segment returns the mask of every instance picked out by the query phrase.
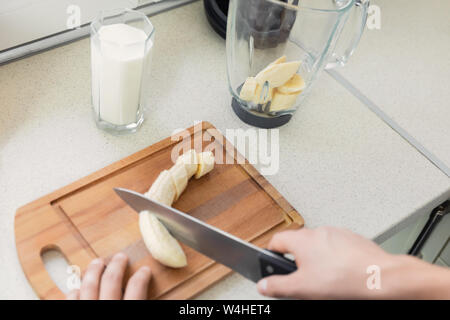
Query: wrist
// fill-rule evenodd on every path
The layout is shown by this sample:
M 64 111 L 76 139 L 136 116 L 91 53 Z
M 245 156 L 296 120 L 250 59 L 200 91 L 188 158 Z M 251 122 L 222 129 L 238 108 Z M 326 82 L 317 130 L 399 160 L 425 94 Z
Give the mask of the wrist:
M 403 255 L 390 255 L 390 258 L 384 269 L 381 272 L 381 291 L 383 298 L 394 299 L 450 299 L 450 270 L 445 268 L 433 265 L 411 256 Z

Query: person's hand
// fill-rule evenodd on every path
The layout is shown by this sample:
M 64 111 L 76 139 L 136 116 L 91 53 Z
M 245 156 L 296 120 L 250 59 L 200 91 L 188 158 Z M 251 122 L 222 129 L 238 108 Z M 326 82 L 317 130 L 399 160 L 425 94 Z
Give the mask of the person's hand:
M 143 300 L 147 298 L 147 291 L 149 282 L 151 278 L 151 272 L 149 267 L 143 266 L 131 276 L 123 292 L 123 280 L 128 261 L 127 255 L 118 252 L 111 260 L 107 266 L 103 259 L 99 258 L 92 261 L 88 267 L 82 279 L 80 290 L 73 290 L 65 297 L 69 300 L 118 300 L 122 299 L 127 300 Z
M 275 235 L 268 246 L 268 249 L 294 255 L 298 270 L 290 275 L 274 275 L 261 280 L 258 284 L 258 289 L 261 294 L 273 297 L 284 297 L 306 299 L 316 299 L 329 298 L 336 299 L 409 298 L 444 298 L 450 296 L 450 272 L 444 268 L 431 265 L 413 257 L 400 255 L 395 256 L 385 252 L 373 242 L 347 230 L 329 227 L 322 227 L 314 230 L 305 228 L 295 231 L 286 231 Z

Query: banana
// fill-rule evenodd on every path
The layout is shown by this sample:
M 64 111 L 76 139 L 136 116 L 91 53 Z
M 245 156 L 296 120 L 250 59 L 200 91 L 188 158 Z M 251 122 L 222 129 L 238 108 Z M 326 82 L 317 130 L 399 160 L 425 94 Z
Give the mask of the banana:
M 172 237 L 163 224 L 159 221 L 155 215 L 148 211 L 142 211 L 139 215 L 139 227 L 145 244 L 153 257 L 164 265 L 175 268 L 180 268 L 187 265 L 187 260 L 184 252 L 176 239 Z
M 268 65 L 268 67 L 273 65 L 282 63 L 286 62 L 286 56 L 284 55 L 274 61 Z
M 178 157 L 176 163 L 183 163 L 185 166 L 187 174 L 187 178 L 189 179 L 195 174 L 197 170 L 198 164 L 197 154 L 195 150 L 191 149 L 189 151 Z
M 263 86 L 266 81 L 269 82 L 270 87 L 275 88 L 281 86 L 289 80 L 297 71 L 301 63 L 300 61 L 293 61 L 291 62 L 286 62 L 270 65 L 255 76 L 255 80 L 257 81 L 260 86 Z
M 213 153 L 210 151 L 206 151 L 208 152 L 203 152 L 198 154 L 198 168 L 196 173 L 195 174 L 195 178 L 198 179 L 206 174 L 211 171 L 214 167 L 214 163 L 215 159 Z
M 248 77 L 241 88 L 240 94 L 240 98 L 246 101 L 252 102 L 256 104 L 265 104 L 274 99 L 275 92 L 278 96 L 272 103 L 271 111 L 276 111 L 290 108 L 295 102 L 296 97 L 290 96 L 291 94 L 297 95 L 304 89 L 305 83 L 302 77 L 296 73 L 301 63 L 300 61 L 286 62 L 286 56 L 282 56 L 271 63 L 254 77 Z M 265 82 L 268 82 L 269 87 L 265 87 Z
M 258 85 L 254 77 L 248 77 L 244 83 L 241 89 L 240 94 L 240 98 L 243 100 L 248 101 L 252 101 L 255 95 L 256 90 Z
M 296 94 L 301 92 L 305 87 L 305 83 L 302 77 L 298 74 L 294 74 L 291 79 L 289 79 L 286 83 L 281 86 L 277 88 L 277 91 L 283 94 Z
M 186 170 L 186 166 L 182 163 L 176 163 L 169 171 L 171 178 L 176 190 L 176 193 L 175 200 L 177 200 L 185 189 L 188 183 L 188 179 Z
M 256 104 L 264 104 L 271 100 L 273 92 L 273 88 L 267 87 L 267 91 L 263 91 L 263 87 L 256 82 L 255 78 L 248 77 L 245 82 L 241 89 L 240 96 L 241 99 L 247 101 L 251 101 Z
M 178 199 L 181 194 L 187 186 L 188 181 L 194 174 L 197 179 L 211 171 L 214 167 L 214 156 L 212 152 L 197 153 L 192 149 L 179 157 L 174 165 L 171 169 L 162 171 L 145 195 L 149 198 L 169 206 L 171 206 L 174 200 Z M 143 211 L 139 213 L 139 226 L 144 242 L 154 259 L 167 266 L 175 268 L 180 268 L 187 265 L 187 260 L 184 252 L 178 242 L 168 231 L 155 215 L 148 211 Z
M 157 197 L 156 195 L 156 192 L 159 187 L 160 184 L 161 186 L 161 180 L 162 182 L 163 175 L 160 173 L 157 178 L 154 182 L 150 188 L 144 195 L 149 198 L 156 201 L 161 202 L 162 202 L 158 195 Z
M 270 105 L 270 110 L 271 112 L 284 110 L 287 109 L 291 108 L 294 104 L 297 98 L 298 94 L 284 94 L 280 92 L 277 90 L 274 94 L 273 98 Z
M 166 205 L 171 206 L 175 198 L 176 194 L 176 189 L 170 174 L 168 170 L 162 171 L 149 190 L 145 195 L 146 196 L 151 199 L 157 201 Z
M 166 266 L 177 268 L 182 267 L 187 264 L 185 255 L 176 239 L 172 237 L 163 224 L 160 223 L 156 216 L 148 211 L 143 211 L 139 213 L 139 227 L 146 246 L 154 258 Z M 171 171 L 165 170 L 161 172 L 146 194 L 144 195 L 149 198 L 169 206 L 171 206 L 177 194 L 176 185 L 173 178 L 174 175 L 177 177 L 177 181 L 182 179 L 178 178 L 181 174 L 178 173 L 178 169 Z M 184 165 L 180 164 L 179 167 L 185 170 Z M 175 170 L 176 174 L 172 174 Z M 187 179 L 185 175 L 186 181 L 187 185 Z
M 272 98 L 273 93 L 274 89 L 269 87 L 270 86 L 266 86 L 264 90 L 260 85 L 257 85 L 257 87 L 254 96 L 252 100 L 255 104 L 264 104 L 271 100 Z

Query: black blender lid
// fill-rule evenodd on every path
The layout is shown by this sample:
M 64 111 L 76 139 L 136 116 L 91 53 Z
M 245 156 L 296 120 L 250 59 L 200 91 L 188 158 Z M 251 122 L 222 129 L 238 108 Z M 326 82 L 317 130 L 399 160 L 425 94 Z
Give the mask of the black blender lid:
M 204 7 L 206 16 L 208 21 L 212 27 L 221 37 L 225 39 L 226 35 L 227 17 L 228 12 L 229 0 L 204 0 Z

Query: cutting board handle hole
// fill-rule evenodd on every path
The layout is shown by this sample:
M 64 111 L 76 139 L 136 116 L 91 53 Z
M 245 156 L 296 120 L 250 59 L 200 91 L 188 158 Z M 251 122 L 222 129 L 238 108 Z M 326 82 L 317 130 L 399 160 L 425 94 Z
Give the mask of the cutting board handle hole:
M 50 277 L 60 290 L 65 294 L 66 294 L 73 289 L 79 285 L 79 268 L 76 266 L 71 266 L 64 255 L 61 251 L 60 248 L 54 245 L 50 245 L 45 247 L 41 249 L 41 258 L 44 264 L 46 270 Z

